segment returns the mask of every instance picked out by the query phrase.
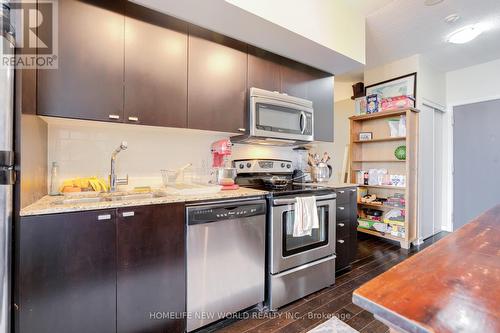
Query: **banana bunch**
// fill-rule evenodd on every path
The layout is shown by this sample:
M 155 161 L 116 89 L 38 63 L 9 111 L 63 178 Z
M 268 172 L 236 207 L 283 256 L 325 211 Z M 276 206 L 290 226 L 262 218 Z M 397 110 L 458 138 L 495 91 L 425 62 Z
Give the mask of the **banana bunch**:
M 102 178 L 95 177 L 83 178 L 77 178 L 64 181 L 61 187 L 60 192 L 78 192 L 88 190 L 92 190 L 98 192 L 108 192 L 108 185 Z

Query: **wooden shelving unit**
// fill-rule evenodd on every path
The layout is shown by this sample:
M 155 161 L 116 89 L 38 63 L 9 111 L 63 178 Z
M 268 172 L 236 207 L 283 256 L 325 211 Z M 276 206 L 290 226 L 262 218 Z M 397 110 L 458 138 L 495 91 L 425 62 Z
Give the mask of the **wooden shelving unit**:
M 357 172 L 361 170 L 378 169 L 387 169 L 389 174 L 406 175 L 406 187 L 401 187 L 382 185 L 358 185 L 368 189 L 368 193 L 375 194 L 379 197 L 386 197 L 398 193 L 404 193 L 406 205 L 405 210 L 405 220 L 404 224 L 405 232 L 404 237 L 398 237 L 387 233 L 383 233 L 373 230 L 358 227 L 357 231 L 400 242 L 402 248 L 409 248 L 412 242 L 416 239 L 417 225 L 417 210 L 418 206 L 417 185 L 418 139 L 418 110 L 413 108 L 398 110 L 393 110 L 376 113 L 350 117 L 351 129 L 350 152 L 350 175 L 352 183 L 357 183 Z M 390 137 L 390 131 L 387 120 L 391 118 L 398 118 L 402 115 L 406 115 L 406 137 Z M 406 160 L 402 161 L 395 159 L 394 150 L 401 145 L 406 145 L 407 151 Z M 395 208 L 387 205 L 378 205 L 359 203 L 358 208 L 373 208 L 385 211 Z M 359 140 L 359 132 L 373 132 L 373 139 L 368 141 Z

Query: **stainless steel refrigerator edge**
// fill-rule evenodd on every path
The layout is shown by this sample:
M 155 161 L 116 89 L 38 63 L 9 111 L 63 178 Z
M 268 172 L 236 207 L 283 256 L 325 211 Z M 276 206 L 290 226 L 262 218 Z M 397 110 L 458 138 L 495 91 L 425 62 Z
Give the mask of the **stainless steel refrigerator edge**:
M 0 333 L 10 332 L 11 300 L 11 294 L 10 290 L 11 278 L 11 244 L 13 204 L 13 185 L 15 180 L 14 173 L 13 133 L 14 128 L 13 94 L 14 72 L 12 68 L 0 68 L 0 256 L 1 260 L 0 267 L 1 298 L 0 311 Z M 11 54 L 14 49 L 12 29 L 8 20 L 9 11 L 5 4 L 1 4 L 2 18 L 1 37 L 2 55 Z

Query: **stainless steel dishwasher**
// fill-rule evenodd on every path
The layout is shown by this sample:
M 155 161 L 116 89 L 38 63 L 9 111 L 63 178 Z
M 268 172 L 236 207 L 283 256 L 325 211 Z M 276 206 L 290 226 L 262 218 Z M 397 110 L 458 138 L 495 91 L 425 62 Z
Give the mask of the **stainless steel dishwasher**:
M 263 302 L 265 289 L 265 255 L 266 201 L 258 199 L 236 200 L 221 201 L 209 204 L 191 205 L 186 208 L 187 226 L 187 331 L 189 332 L 223 318 L 230 314 Z

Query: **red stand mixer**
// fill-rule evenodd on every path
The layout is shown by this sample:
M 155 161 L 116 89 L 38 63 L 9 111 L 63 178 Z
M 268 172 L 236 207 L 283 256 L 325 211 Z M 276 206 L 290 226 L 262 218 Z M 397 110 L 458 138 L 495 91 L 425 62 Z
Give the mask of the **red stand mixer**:
M 230 139 L 223 139 L 212 143 L 211 148 L 212 155 L 213 159 L 212 165 L 216 178 L 216 183 L 223 186 L 221 190 L 235 190 L 240 187 L 234 183 L 236 176 L 236 169 L 231 167 L 230 166 L 230 162 L 228 157 L 232 154 L 232 145 Z

